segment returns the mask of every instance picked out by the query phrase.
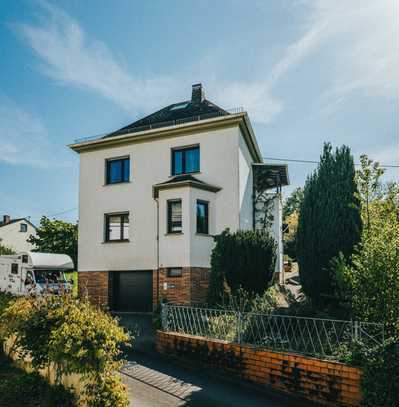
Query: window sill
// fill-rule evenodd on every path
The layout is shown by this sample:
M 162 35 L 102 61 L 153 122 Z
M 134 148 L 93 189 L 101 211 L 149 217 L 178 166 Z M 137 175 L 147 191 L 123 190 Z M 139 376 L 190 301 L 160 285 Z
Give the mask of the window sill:
M 111 243 L 111 244 L 116 243 L 129 243 L 130 241 L 130 239 L 124 239 L 122 240 L 115 240 L 103 241 L 102 244 L 106 244 Z
M 213 235 L 205 233 L 200 233 L 196 232 L 195 235 L 198 236 L 207 237 L 211 237 L 212 239 Z
M 169 178 L 175 178 L 173 177 L 183 176 L 197 174 L 202 174 L 202 172 L 200 171 L 196 171 L 194 172 L 189 172 L 178 174 L 173 175 L 169 175 Z
M 164 236 L 177 236 L 185 234 L 182 232 L 167 232 L 169 233 L 165 233 Z
M 124 181 L 111 183 L 107 183 L 103 184 L 103 187 L 114 186 L 116 185 L 127 184 L 131 183 L 133 181 L 128 180 L 130 181 Z

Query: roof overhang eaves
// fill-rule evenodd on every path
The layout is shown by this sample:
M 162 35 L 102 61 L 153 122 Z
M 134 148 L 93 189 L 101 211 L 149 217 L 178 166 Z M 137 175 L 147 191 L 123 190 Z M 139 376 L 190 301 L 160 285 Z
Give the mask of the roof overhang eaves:
M 213 185 L 200 182 L 192 181 L 193 180 L 189 180 L 185 181 L 180 181 L 178 182 L 157 184 L 153 186 L 153 198 L 158 198 L 159 196 L 159 191 L 164 190 L 179 188 L 186 187 L 191 187 L 208 191 L 216 193 L 222 189 L 221 187 L 215 186 Z
M 243 132 L 244 138 L 246 142 L 253 159 L 257 163 L 263 163 L 263 158 L 252 127 L 248 114 L 244 111 L 243 119 L 240 124 L 240 127 Z
M 192 129 L 195 131 L 204 131 L 210 129 L 235 125 L 240 125 L 247 116 L 245 112 L 242 113 L 232 114 L 215 118 L 208 119 L 171 126 L 131 133 L 118 136 L 93 140 L 70 144 L 68 147 L 78 153 L 93 150 L 99 149 L 131 143 L 140 142 L 159 138 L 176 136 L 187 132 L 187 130 Z M 248 128 L 247 123 L 244 127 Z

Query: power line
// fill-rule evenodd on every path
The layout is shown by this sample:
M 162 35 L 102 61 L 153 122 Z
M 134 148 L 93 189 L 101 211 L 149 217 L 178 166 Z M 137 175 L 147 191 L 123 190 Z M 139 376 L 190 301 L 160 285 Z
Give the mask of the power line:
M 44 215 L 32 217 L 32 216 L 27 217 L 27 218 L 38 219 L 42 217 L 42 216 L 46 216 L 46 217 L 50 218 L 61 215 L 74 211 L 78 209 L 78 207 L 74 207 L 74 208 L 69 209 L 49 215 Z
M 50 215 L 48 215 L 48 217 L 52 217 L 61 215 L 67 213 L 74 211 L 78 209 L 78 207 L 75 207 L 67 210 L 63 210 L 65 211 L 60 212 Z
M 301 163 L 308 164 L 318 164 L 321 162 L 319 161 L 310 160 L 292 159 L 283 158 L 269 157 L 262 157 L 263 159 L 268 160 L 276 161 Z M 379 163 L 382 168 L 399 168 L 399 165 L 387 165 Z M 359 163 L 355 163 L 356 166 L 362 165 Z

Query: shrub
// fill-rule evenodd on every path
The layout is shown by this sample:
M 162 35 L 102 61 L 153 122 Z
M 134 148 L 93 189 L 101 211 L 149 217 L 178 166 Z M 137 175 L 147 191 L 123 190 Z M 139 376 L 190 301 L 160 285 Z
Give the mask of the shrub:
M 15 340 L 13 351 L 20 357 L 26 356 L 30 357 L 33 368 L 37 370 L 54 364 L 56 371 L 56 379 L 58 384 L 63 374 L 77 373 L 81 375 L 86 384 L 85 395 L 88 406 L 106 405 L 106 399 L 114 400 L 113 406 L 124 406 L 128 405 L 126 391 L 114 373 L 121 366 L 121 361 L 117 360 L 121 353 L 121 346 L 128 343 L 129 337 L 118 324 L 116 319 L 85 301 L 74 299 L 69 296 L 46 296 L 37 298 L 29 297 L 19 298 L 12 302 L 0 317 L 1 334 L 3 338 L 14 336 Z
M 230 293 L 225 296 L 223 302 L 219 306 L 221 309 L 234 311 L 243 313 L 245 312 L 262 313 L 267 314 L 277 307 L 277 289 L 273 286 L 270 287 L 261 294 L 252 295 L 246 291 L 241 286 L 235 293 Z
M 252 295 L 240 287 L 235 293 L 230 293 L 225 296 L 223 303 L 218 305 L 222 309 L 228 312 L 213 316 L 209 320 L 209 336 L 232 342 L 238 340 L 238 329 L 239 327 L 241 339 L 250 343 L 253 339 L 253 328 L 256 324 L 256 320 L 264 317 L 257 314 L 269 314 L 277 307 L 277 291 L 275 287 L 270 287 L 261 295 L 258 294 Z M 240 313 L 240 322 L 238 322 L 239 315 Z M 237 324 L 240 323 L 240 328 Z
M 42 377 L 37 373 L 27 373 L 21 369 L 14 366 L 11 360 L 0 351 L 0 406 L 6 406 L 43 407 L 51 407 L 55 406 L 70 407 L 76 406 L 76 400 L 74 394 L 68 389 L 60 385 L 51 385 Z
M 317 305 L 323 304 L 333 297 L 334 291 L 329 269 L 331 259 L 335 257 L 341 252 L 345 258 L 349 258 L 360 239 L 362 225 L 360 213 L 360 206 L 355 179 L 355 172 L 353 158 L 348 147 L 342 146 L 333 153 L 331 145 L 327 143 L 324 147 L 318 168 L 306 181 L 303 199 L 300 209 L 296 242 L 296 253 L 299 266 L 300 279 L 304 293 Z
M 341 255 L 333 261 L 334 269 L 336 290 L 340 299 L 348 305 L 355 318 L 368 322 L 384 322 L 386 334 L 394 336 L 399 332 L 399 236 L 399 185 L 391 184 L 384 188 L 379 181 L 382 173 L 378 165 L 362 156 L 362 168 L 359 173 L 362 209 L 362 215 L 365 226 L 363 230 L 361 242 L 356 248 L 349 262 Z
M 235 341 L 237 338 L 237 315 L 233 313 L 221 314 L 210 317 L 208 322 L 209 330 L 209 337 L 214 338 L 231 342 Z
M 0 291 L 0 316 L 14 298 L 11 294 L 3 292 Z
M 394 407 L 399 405 L 399 343 L 395 339 L 390 339 L 380 346 L 364 354 L 362 364 L 362 369 L 363 373 L 361 383 L 363 398 L 363 405 L 367 407 Z
M 221 301 L 225 292 L 224 282 L 226 282 L 230 290 L 234 293 L 241 287 L 250 294 L 262 294 L 271 282 L 273 276 L 276 257 L 276 244 L 273 238 L 265 231 L 239 231 L 235 233 L 230 233 L 228 229 L 215 237 L 216 245 L 212 252 L 211 259 L 211 267 L 210 288 L 208 296 L 208 302 L 214 304 Z

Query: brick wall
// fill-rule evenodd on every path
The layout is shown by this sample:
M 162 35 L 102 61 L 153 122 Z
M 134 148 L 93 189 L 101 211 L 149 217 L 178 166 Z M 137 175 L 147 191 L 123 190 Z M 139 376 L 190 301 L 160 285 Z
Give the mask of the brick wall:
M 110 278 L 108 271 L 91 271 L 87 272 L 78 272 L 78 284 L 79 296 L 83 296 L 87 295 L 91 303 L 97 306 L 109 306 L 109 300 Z
M 224 373 L 260 386 L 286 393 L 325 405 L 334 406 L 357 407 L 361 404 L 360 381 L 361 371 L 357 368 L 351 367 L 341 363 L 326 361 L 294 354 L 255 349 L 249 346 L 242 346 L 205 338 L 158 331 L 156 335 L 156 350 L 161 353 L 195 365 L 201 365 L 206 368 L 217 369 Z
M 159 278 L 157 275 L 157 270 L 154 271 L 153 276 L 153 300 L 154 306 L 158 303 L 160 299 L 165 299 L 170 302 L 178 304 L 196 304 L 205 302 L 209 285 L 209 279 L 210 271 L 208 268 L 182 267 L 182 277 L 167 277 L 167 268 L 159 268 Z M 159 298 L 157 298 L 157 287 L 158 277 L 159 279 Z M 165 289 L 165 282 L 167 285 L 167 289 Z
M 192 304 L 198 304 L 205 303 L 207 298 L 207 294 L 209 286 L 210 273 L 210 269 L 204 268 L 194 268 L 194 266 L 191 270 L 191 297 L 190 299 Z
M 158 299 L 157 281 L 158 283 L 157 269 L 153 273 L 153 304 L 155 308 L 161 298 L 173 303 L 180 304 L 196 304 L 205 302 L 209 285 L 209 280 L 210 270 L 206 268 L 182 267 L 182 277 L 168 277 L 166 268 L 159 268 L 159 297 Z M 100 306 L 112 306 L 113 302 L 112 295 L 112 276 L 110 272 L 106 271 L 90 271 L 86 272 L 78 272 L 78 287 L 80 296 L 88 295 L 90 301 L 94 304 Z M 169 287 L 165 289 L 164 283 Z

